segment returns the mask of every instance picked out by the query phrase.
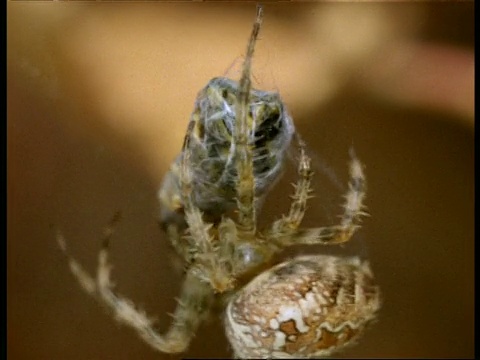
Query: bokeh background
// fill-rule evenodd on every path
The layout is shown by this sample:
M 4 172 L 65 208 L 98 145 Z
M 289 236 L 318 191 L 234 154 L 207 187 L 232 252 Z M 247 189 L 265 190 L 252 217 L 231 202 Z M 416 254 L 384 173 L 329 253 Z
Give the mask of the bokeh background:
M 127 328 L 118 326 L 95 301 L 89 298 L 74 281 L 55 242 L 55 226 L 63 230 L 73 254 L 93 273 L 102 229 L 117 209 L 124 213 L 111 246 L 117 289 L 157 317 L 162 330 L 168 325 L 182 279 L 164 237 L 157 224 L 159 210 L 155 194 L 171 160 L 178 154 L 196 94 L 213 76 L 226 75 L 237 78 L 255 12 L 255 3 L 77 3 L 7 2 L 7 169 L 7 333 L 8 359 L 172 359 L 182 357 L 155 353 Z M 254 58 L 253 71 L 255 87 L 280 91 L 315 160 L 317 197 L 311 201 L 306 225 L 334 224 L 347 178 L 348 149 L 352 144 L 366 166 L 370 217 L 352 244 L 368 255 L 383 293 L 384 304 L 378 320 L 357 345 L 337 357 L 474 357 L 474 89 L 474 2 L 382 3 L 266 3 L 264 24 Z M 230 355 L 220 321 L 215 319 L 203 326 L 184 357 L 226 357 Z M 262 221 L 269 221 L 288 205 L 289 179 L 288 170 L 263 208 Z

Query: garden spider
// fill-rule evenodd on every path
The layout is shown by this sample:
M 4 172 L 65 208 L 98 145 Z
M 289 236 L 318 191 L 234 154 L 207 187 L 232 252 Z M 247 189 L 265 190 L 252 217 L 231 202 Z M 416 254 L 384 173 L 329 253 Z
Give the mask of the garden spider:
M 350 181 L 340 225 L 301 230 L 300 225 L 306 210 L 306 204 L 311 195 L 312 171 L 304 142 L 296 135 L 300 155 L 297 170 L 298 180 L 295 185 L 289 212 L 262 232 L 257 229 L 256 205 L 258 184 L 255 171 L 255 113 L 250 113 L 251 98 L 255 96 L 250 83 L 251 62 L 263 15 L 263 9 L 259 6 L 247 50 L 240 81 L 232 103 L 235 108 L 235 126 L 232 130 L 230 154 L 227 158 L 234 178 L 232 199 L 236 213 L 236 220 L 224 213 L 211 212 L 214 222 L 207 222 L 201 211 L 194 169 L 198 121 L 191 121 L 186 134 L 181 157 L 177 160 L 178 172 L 178 187 L 168 188 L 178 192 L 182 211 L 177 213 L 185 222 L 186 230 L 179 226 L 169 234 L 174 236 L 172 242 L 187 263 L 185 277 L 172 323 L 166 333 L 160 335 L 154 327 L 153 321 L 126 299 L 116 294 L 111 283 L 108 245 L 113 229 L 113 222 L 107 229 L 100 253 L 96 279 L 92 278 L 73 257 L 68 254 L 64 238 L 59 234 L 57 238 L 60 246 L 69 259 L 70 269 L 84 289 L 111 310 L 118 321 L 134 329 L 142 339 L 156 350 L 166 353 L 179 353 L 185 351 L 201 322 L 208 317 L 215 303 L 221 302 L 226 308 L 224 318 L 226 332 L 236 358 L 277 358 L 326 356 L 353 342 L 374 317 L 380 305 L 378 288 L 375 284 L 368 262 L 356 257 L 345 258 L 322 255 L 303 255 L 274 266 L 274 256 L 292 245 L 338 244 L 347 242 L 358 228 L 364 212 L 365 180 L 362 166 L 351 150 Z M 167 228 L 176 221 L 166 220 Z M 204 206 L 207 212 L 214 207 Z M 272 174 L 272 166 L 265 173 Z

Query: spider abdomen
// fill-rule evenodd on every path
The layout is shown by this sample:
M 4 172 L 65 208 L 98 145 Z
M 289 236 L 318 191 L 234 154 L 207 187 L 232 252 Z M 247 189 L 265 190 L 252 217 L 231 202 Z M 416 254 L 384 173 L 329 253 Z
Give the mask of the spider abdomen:
M 242 358 L 306 358 L 327 356 L 353 342 L 363 331 L 366 325 L 373 320 L 380 306 L 380 294 L 367 261 L 363 261 L 356 257 L 348 258 L 320 255 L 312 255 L 298 257 L 278 265 L 256 277 L 229 302 L 226 311 L 225 320 L 227 336 L 237 357 Z

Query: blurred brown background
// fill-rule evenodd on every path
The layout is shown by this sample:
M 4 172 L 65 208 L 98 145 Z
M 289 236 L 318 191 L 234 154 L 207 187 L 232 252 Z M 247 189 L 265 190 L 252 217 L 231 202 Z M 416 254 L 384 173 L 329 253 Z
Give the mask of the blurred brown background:
M 7 246 L 8 356 L 12 359 L 142 359 L 181 358 L 155 353 L 127 328 L 117 326 L 110 316 L 77 286 L 56 244 L 52 225 L 60 227 L 67 238 L 72 253 L 93 273 L 102 228 L 117 209 L 124 214 L 112 244 L 115 280 L 120 291 L 157 317 L 162 330 L 169 323 L 182 277 L 172 266 L 166 240 L 157 225 L 158 206 L 155 194 L 168 166 L 179 150 L 196 94 L 213 76 L 237 76 L 255 13 L 255 4 L 226 3 L 7 3 L 8 89 L 8 233 Z M 336 220 L 342 193 L 331 182 L 347 183 L 348 148 L 353 144 L 365 166 L 369 183 L 368 204 L 371 215 L 356 240 L 369 255 L 385 301 L 378 321 L 358 344 L 338 357 L 473 357 L 474 348 L 473 123 L 473 2 L 395 3 L 268 3 L 253 66 L 256 88 L 279 90 L 316 159 L 317 197 L 311 201 L 307 225 L 319 225 Z M 203 326 L 185 357 L 229 357 L 229 351 L 219 320 Z M 288 176 L 278 184 L 263 211 L 264 220 L 272 219 L 288 206 Z

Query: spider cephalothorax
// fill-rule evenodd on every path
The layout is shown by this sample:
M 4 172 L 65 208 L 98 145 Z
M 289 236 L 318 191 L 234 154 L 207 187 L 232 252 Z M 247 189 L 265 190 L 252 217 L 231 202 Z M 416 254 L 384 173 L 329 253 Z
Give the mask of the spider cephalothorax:
M 225 305 L 224 322 L 227 336 L 237 358 L 277 358 L 326 356 L 352 343 L 372 320 L 380 306 L 379 295 L 368 261 L 355 257 L 346 258 L 323 255 L 308 255 L 294 258 L 274 266 L 274 255 L 293 245 L 339 244 L 350 240 L 364 215 L 366 183 L 362 165 L 351 150 L 350 180 L 339 225 L 305 229 L 300 226 L 311 194 L 312 173 L 304 142 L 296 135 L 299 152 L 297 171 L 298 180 L 295 184 L 289 211 L 263 230 L 257 229 L 257 201 L 268 189 L 265 178 L 277 178 L 293 131 L 291 121 L 277 95 L 251 89 L 250 78 L 251 62 L 263 15 L 262 7 L 258 7 L 256 19 L 247 49 L 240 82 L 219 78 L 213 79 L 200 94 L 185 137 L 184 145 L 163 186 L 162 204 L 167 207 L 165 214 L 174 213 L 181 221 L 164 218 L 169 239 L 186 263 L 185 277 L 173 322 L 165 334 L 159 334 L 148 317 L 132 305 L 130 301 L 116 294 L 111 285 L 108 246 L 111 230 L 107 232 L 100 254 L 96 280 L 87 274 L 76 260 L 69 256 L 70 268 L 83 288 L 112 310 L 116 319 L 135 330 L 142 339 L 159 352 L 176 353 L 185 351 L 199 326 L 216 303 Z M 65 240 L 59 234 L 58 241 L 66 253 Z M 177 212 L 171 199 L 176 199 L 181 211 Z M 232 216 L 226 212 L 230 205 L 236 210 Z M 209 201 L 209 196 L 215 196 L 216 202 Z

